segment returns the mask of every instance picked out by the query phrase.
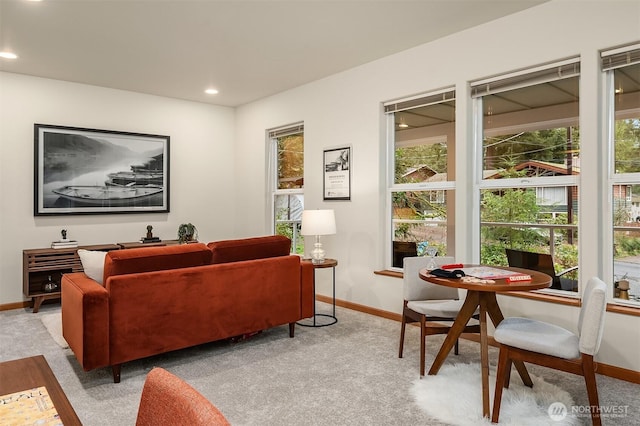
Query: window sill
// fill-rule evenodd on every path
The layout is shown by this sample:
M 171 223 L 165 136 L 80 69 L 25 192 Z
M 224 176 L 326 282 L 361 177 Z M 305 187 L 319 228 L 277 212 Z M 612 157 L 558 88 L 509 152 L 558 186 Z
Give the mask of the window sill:
M 579 307 L 580 305 L 580 299 L 573 297 L 543 293 L 535 291 L 530 292 L 520 292 L 502 293 L 503 296 L 517 297 L 551 303 Z M 608 312 L 640 317 L 640 307 L 629 306 L 612 303 L 608 303 L 606 310 Z M 390 270 L 379 270 L 374 272 L 374 274 L 396 278 L 403 278 L 403 273 Z

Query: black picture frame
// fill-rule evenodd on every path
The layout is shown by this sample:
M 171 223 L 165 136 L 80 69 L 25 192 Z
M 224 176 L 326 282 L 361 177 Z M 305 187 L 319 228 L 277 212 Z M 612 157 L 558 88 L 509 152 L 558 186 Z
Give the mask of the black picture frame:
M 34 131 L 34 216 L 98 214 L 149 213 L 166 213 L 170 211 L 169 182 L 170 172 L 170 136 L 41 124 L 35 123 Z
M 323 176 L 323 198 L 325 201 L 336 200 L 351 200 L 351 146 L 336 148 L 324 150 L 323 157 L 324 163 Z

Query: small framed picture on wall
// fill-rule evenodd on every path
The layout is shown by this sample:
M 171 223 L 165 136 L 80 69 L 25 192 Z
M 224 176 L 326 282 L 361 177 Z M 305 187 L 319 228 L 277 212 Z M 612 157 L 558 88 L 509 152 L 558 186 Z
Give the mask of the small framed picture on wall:
M 351 200 L 351 146 L 324 150 L 324 179 L 323 186 L 324 200 Z

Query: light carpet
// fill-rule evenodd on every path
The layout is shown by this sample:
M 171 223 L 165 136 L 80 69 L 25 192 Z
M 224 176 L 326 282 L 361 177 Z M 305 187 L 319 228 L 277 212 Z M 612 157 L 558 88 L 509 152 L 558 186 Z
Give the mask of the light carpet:
M 481 370 L 479 363 L 463 364 L 444 365 L 437 375 L 425 377 L 414 381 L 411 391 L 415 401 L 426 413 L 440 421 L 461 426 L 491 425 L 490 420 L 482 417 Z M 504 426 L 581 425 L 581 421 L 569 412 L 564 419 L 552 419 L 548 412 L 551 404 L 560 402 L 566 407 L 572 407 L 574 403 L 570 395 L 565 391 L 530 373 L 534 384 L 532 388 L 525 387 L 516 371 L 512 368 L 512 375 L 509 389 L 504 389 L 500 413 L 499 424 Z M 495 387 L 495 372 L 491 370 L 489 379 L 490 385 L 490 407 L 493 408 L 493 398 Z
M 61 348 L 65 349 L 69 347 L 68 343 L 67 343 L 62 334 L 61 312 L 54 312 L 54 313 L 40 314 L 41 321 L 53 339 Z

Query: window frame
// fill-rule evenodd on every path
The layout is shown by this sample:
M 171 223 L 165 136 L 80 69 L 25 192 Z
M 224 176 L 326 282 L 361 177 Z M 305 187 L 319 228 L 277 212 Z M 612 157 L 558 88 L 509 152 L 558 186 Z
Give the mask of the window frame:
M 447 197 L 446 191 L 456 189 L 456 179 L 451 180 L 452 173 L 448 170 L 447 181 L 433 182 L 395 183 L 395 151 L 396 147 L 395 140 L 395 113 L 420 107 L 451 101 L 456 101 L 456 89 L 454 85 L 417 95 L 383 103 L 383 110 L 386 121 L 386 151 L 387 155 L 385 215 L 384 249 L 384 264 L 386 270 L 395 271 L 402 271 L 402 268 L 393 267 L 393 245 L 394 237 L 393 199 L 395 193 L 410 191 L 417 192 L 442 191 L 445 201 Z M 444 135 L 443 137 L 431 138 L 436 143 L 449 143 L 448 136 Z M 447 228 L 453 228 L 455 217 L 448 217 Z M 448 255 L 452 255 L 456 247 L 448 247 Z M 457 118 L 454 113 L 454 144 L 455 142 L 455 122 Z M 447 162 L 455 161 L 455 158 L 449 158 Z M 447 155 L 452 155 L 449 149 Z
M 499 134 L 521 131 L 534 131 L 544 128 L 542 123 L 532 128 L 529 123 L 513 125 L 497 130 L 486 132 L 484 128 L 484 96 L 537 85 L 553 81 L 553 73 L 560 75 L 566 73 L 562 79 L 575 77 L 580 78 L 580 58 L 577 57 L 531 67 L 489 78 L 470 82 L 471 101 L 473 114 L 472 123 L 473 130 L 474 198 L 474 208 L 478 212 L 472 217 L 474 240 L 473 257 L 480 263 L 482 237 L 481 208 L 482 194 L 483 190 L 494 190 L 520 188 L 530 188 L 537 192 L 538 188 L 575 187 L 580 195 L 579 175 L 528 177 L 493 179 L 485 179 L 483 175 L 484 148 L 483 143 L 485 136 L 492 133 Z M 557 120 L 552 120 L 545 125 L 556 128 L 569 126 L 580 127 L 580 98 L 578 97 L 578 117 L 563 117 Z M 579 298 L 581 288 L 576 292 L 548 288 L 535 291 L 570 298 Z M 583 210 L 578 209 L 578 225 Z M 578 240 L 578 253 L 580 250 L 580 240 Z M 578 266 L 580 266 L 580 256 L 578 256 Z M 493 91 L 492 86 L 498 87 Z M 580 282 L 580 274 L 577 281 Z
M 266 130 L 267 160 L 268 161 L 266 183 L 267 181 L 267 212 L 268 228 L 270 233 L 276 235 L 276 200 L 278 196 L 282 196 L 299 195 L 302 197 L 304 207 L 304 170 L 303 173 L 303 183 L 301 188 L 287 189 L 278 189 L 278 142 L 279 138 L 298 134 L 302 134 L 304 139 L 304 122 L 295 123 Z M 298 221 L 297 226 L 293 225 L 293 236 L 290 249 L 291 253 L 296 253 L 296 249 L 299 245 L 298 240 L 303 244 L 304 238 L 298 233 L 302 221 Z
M 608 288 L 607 295 L 607 301 L 613 305 L 626 306 L 636 308 L 640 308 L 640 301 L 626 300 L 615 297 L 613 286 L 616 280 L 614 263 L 615 259 L 614 249 L 616 228 L 614 224 L 613 199 L 616 186 L 623 186 L 640 185 L 640 172 L 622 173 L 617 173 L 615 165 L 616 161 L 615 144 L 616 111 L 615 104 L 615 70 L 627 66 L 638 65 L 640 61 L 640 43 L 627 46 L 601 51 L 601 70 L 603 107 L 603 123 L 604 139 L 606 143 L 606 172 L 607 184 L 605 205 L 610 206 L 605 211 L 605 242 L 604 247 L 609 247 L 608 253 L 604 254 L 605 261 L 604 272 L 612 284 L 612 288 Z M 626 55 L 630 63 L 624 63 Z M 637 115 L 640 117 L 640 110 Z

